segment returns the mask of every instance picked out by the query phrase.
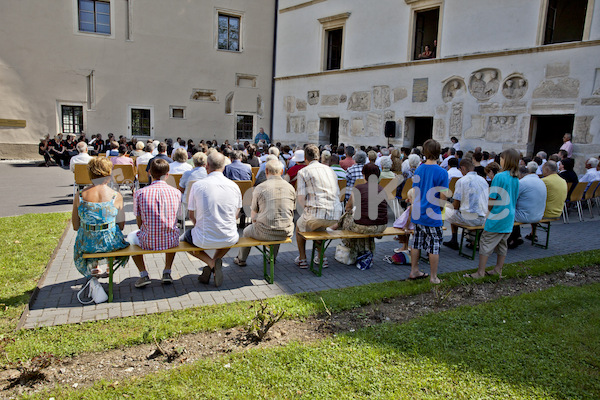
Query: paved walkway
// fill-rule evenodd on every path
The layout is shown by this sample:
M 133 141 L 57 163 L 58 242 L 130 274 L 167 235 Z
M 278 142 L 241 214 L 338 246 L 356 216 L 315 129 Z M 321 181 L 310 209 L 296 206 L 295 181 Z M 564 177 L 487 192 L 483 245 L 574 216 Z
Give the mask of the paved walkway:
M 383 255 L 391 255 L 397 244 L 390 236 L 377 241 L 376 264 L 371 270 L 361 271 L 352 266 L 341 265 L 334 260 L 335 241 L 326 252 L 331 267 L 325 270 L 322 277 L 316 277 L 310 271 L 298 269 L 293 262 L 297 254 L 296 242 L 282 246 L 276 263 L 274 284 L 270 285 L 262 278 L 263 270 L 261 253 L 254 249 L 248 260 L 248 267 L 242 268 L 232 263 L 237 252 L 234 248 L 224 259 L 224 284 L 216 289 L 213 284 L 205 285 L 198 282 L 197 277 L 204 263 L 183 253 L 176 254 L 172 275 L 175 281 L 172 285 L 162 285 L 159 279 L 164 265 L 164 255 L 145 256 L 152 284 L 142 289 L 133 288 L 138 275 L 132 259 L 127 266 L 115 272 L 115 298 L 113 303 L 82 306 L 75 296 L 86 280 L 75 270 L 72 256 L 75 232 L 69 227 L 66 235 L 40 286 L 40 290 L 28 313 L 24 318 L 22 327 L 31 328 L 138 315 L 244 300 L 256 300 L 280 295 L 325 290 L 407 278 L 410 267 L 391 265 L 382 261 Z M 571 213 L 571 224 L 553 223 L 549 250 L 543 250 L 526 244 L 508 252 L 507 263 L 600 248 L 598 237 L 598 215 L 591 221 L 588 212 L 586 221 L 578 223 L 576 213 Z M 457 252 L 444 248 L 441 254 L 440 273 L 476 268 L 476 262 L 458 256 Z M 125 234 L 135 229 L 131 209 L 131 195 L 125 195 L 127 223 Z M 429 270 L 428 264 L 421 262 L 421 268 L 425 271 Z M 523 228 L 523 236 L 529 232 L 529 228 Z M 489 262 L 491 266 L 495 259 L 494 255 Z

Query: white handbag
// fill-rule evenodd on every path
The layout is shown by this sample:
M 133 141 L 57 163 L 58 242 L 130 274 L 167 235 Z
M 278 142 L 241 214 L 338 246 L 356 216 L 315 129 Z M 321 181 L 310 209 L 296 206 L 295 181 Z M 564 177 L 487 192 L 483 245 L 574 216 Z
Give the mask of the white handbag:
M 356 263 L 356 257 L 352 255 L 351 249 L 347 247 L 342 244 L 338 244 L 336 247 L 335 255 L 335 259 L 339 262 L 346 265 L 351 265 Z
M 77 297 L 81 304 L 85 305 L 95 303 L 97 304 L 105 302 L 108 300 L 108 296 L 99 282 L 97 278 L 92 277 L 81 290 L 77 293 Z M 85 302 L 81 300 L 81 296 L 84 290 L 89 287 L 89 292 L 88 296 L 92 300 Z

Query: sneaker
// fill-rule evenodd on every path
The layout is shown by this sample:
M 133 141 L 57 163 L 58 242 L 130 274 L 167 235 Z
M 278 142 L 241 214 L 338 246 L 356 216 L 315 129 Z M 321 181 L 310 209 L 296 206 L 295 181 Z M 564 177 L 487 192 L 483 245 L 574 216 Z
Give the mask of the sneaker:
M 306 269 L 308 268 L 308 264 L 306 259 L 300 259 L 299 256 L 297 256 L 294 261 L 294 262 L 298 267 L 302 269 Z
M 459 245 L 457 241 L 451 240 L 449 241 L 443 242 L 443 245 L 451 249 L 455 250 L 459 250 Z
M 222 259 L 217 259 L 216 261 L 215 259 L 214 278 L 214 282 L 216 287 L 220 287 L 222 284 L 223 280 L 222 263 Z
M 170 284 L 174 281 L 173 280 L 170 273 L 163 273 L 162 278 L 162 283 L 165 284 Z
M 151 282 L 149 276 L 143 276 L 145 277 L 140 277 L 136 282 L 134 286 L 137 288 L 141 288 L 146 286 L 150 284 Z
M 198 280 L 200 283 L 207 284 L 209 283 L 210 278 L 212 271 L 210 267 L 206 266 L 203 269 L 202 274 L 198 276 Z
M 323 263 L 322 268 L 328 268 L 328 261 L 327 257 L 324 257 L 323 259 Z M 316 267 L 319 263 L 319 255 L 315 256 L 314 260 L 313 260 Z

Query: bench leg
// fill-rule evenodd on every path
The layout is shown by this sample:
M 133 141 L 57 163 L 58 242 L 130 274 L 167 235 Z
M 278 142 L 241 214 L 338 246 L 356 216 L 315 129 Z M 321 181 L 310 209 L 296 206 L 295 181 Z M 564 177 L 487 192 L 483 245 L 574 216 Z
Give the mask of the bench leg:
M 314 266 L 314 256 L 316 245 L 315 241 L 313 241 L 312 251 L 311 254 L 310 271 L 314 273 L 318 277 L 322 276 L 322 270 L 324 254 L 326 250 L 334 239 L 328 240 L 321 240 L 319 246 L 320 250 L 319 255 L 319 266 L 318 271 Z
M 546 236 L 545 246 L 534 241 L 532 241 L 532 246 L 538 247 L 547 250 L 549 247 L 549 240 L 550 232 L 551 222 L 547 222 L 547 226 L 541 223 L 538 225 L 538 229 L 539 229 L 545 232 Z
M 266 246 L 262 246 L 262 250 L 258 245 L 257 248 L 263 255 L 263 270 L 264 278 L 269 284 L 273 284 L 274 280 L 274 245 L 269 245 L 269 249 L 266 248 Z M 270 263 L 270 274 L 268 274 L 268 270 L 267 263 Z
M 109 303 L 113 302 L 113 284 L 114 264 L 114 258 L 109 256 L 108 260 L 109 272 L 109 286 L 108 301 Z

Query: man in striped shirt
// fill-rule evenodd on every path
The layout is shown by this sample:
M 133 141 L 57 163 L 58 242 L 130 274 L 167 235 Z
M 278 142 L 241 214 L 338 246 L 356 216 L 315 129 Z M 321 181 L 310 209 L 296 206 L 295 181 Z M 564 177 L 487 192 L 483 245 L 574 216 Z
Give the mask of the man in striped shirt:
M 153 179 L 151 184 L 135 192 L 133 207 L 139 229 L 129 234 L 127 240 L 132 244 L 138 245 L 145 250 L 165 250 L 179 245 L 179 230 L 176 225 L 177 221 L 177 214 L 181 201 L 181 192 L 167 184 L 165 180 L 168 175 L 169 163 L 162 159 L 155 159 L 150 168 L 150 174 Z M 151 283 L 143 259 L 142 255 L 132 257 L 140 273 L 140 277 L 135 284 L 136 288 L 144 287 Z M 175 253 L 167 253 L 162 278 L 164 284 L 172 284 L 171 271 Z

